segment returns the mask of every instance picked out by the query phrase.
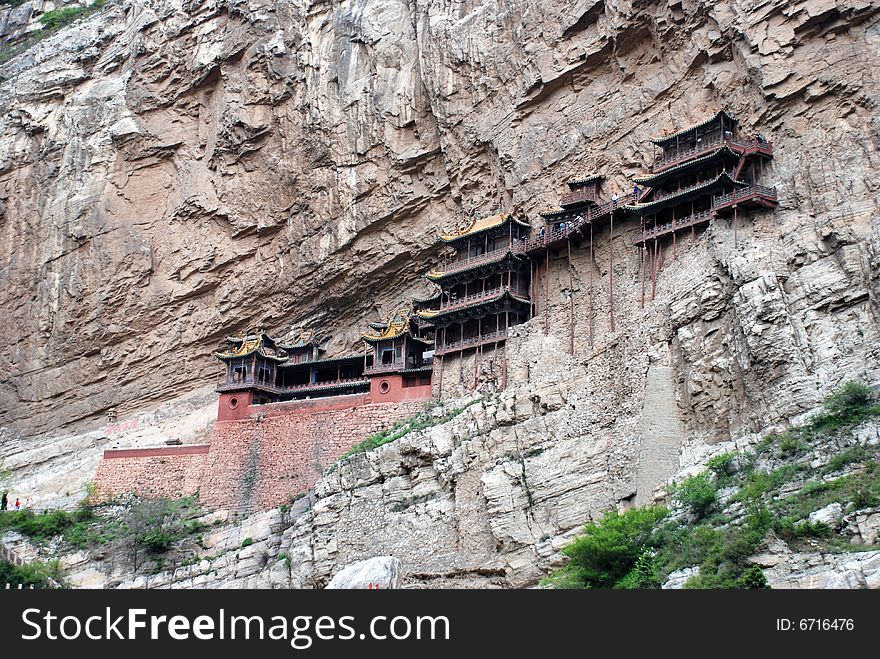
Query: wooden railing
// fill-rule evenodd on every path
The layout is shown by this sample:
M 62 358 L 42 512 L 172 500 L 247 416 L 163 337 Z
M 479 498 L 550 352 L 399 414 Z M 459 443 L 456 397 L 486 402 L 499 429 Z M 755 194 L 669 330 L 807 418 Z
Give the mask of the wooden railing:
M 705 139 L 698 145 L 663 156 L 657 159 L 651 171 L 656 174 L 685 161 L 701 156 L 726 144 L 738 151 L 760 151 L 772 156 L 772 143 L 756 139 L 730 138 L 723 139 L 720 133 L 712 137 Z
M 237 380 L 229 380 L 225 378 L 221 379 L 218 384 L 216 390 L 220 392 L 251 387 L 257 387 L 275 393 L 282 393 L 285 389 L 277 385 L 272 381 L 251 377 L 247 377 Z
M 542 249 L 548 246 L 567 239 L 574 233 L 579 231 L 583 226 L 609 215 L 612 211 L 625 205 L 634 199 L 632 194 L 627 194 L 615 200 L 610 200 L 594 206 L 570 220 L 566 220 L 560 223 L 555 223 L 549 231 L 545 230 L 543 234 L 526 240 L 514 241 L 511 247 L 512 251 L 525 254 Z M 558 224 L 565 224 L 563 229 L 558 229 Z
M 633 241 L 635 245 L 661 236 L 675 231 L 709 221 L 713 216 L 712 210 L 707 210 L 677 219 L 673 221 L 647 229 L 637 234 Z
M 438 309 L 429 309 L 435 312 L 445 312 L 467 307 L 476 303 L 493 298 L 504 292 L 509 290 L 514 294 L 522 296 L 528 294 L 527 290 L 509 286 L 501 286 L 465 296 L 442 301 Z
M 777 200 L 776 188 L 772 187 L 754 184 L 747 187 L 739 189 L 727 194 L 713 197 L 713 209 L 743 200 L 753 198 L 757 196 L 774 200 Z
M 580 203 L 596 201 L 596 192 L 594 187 L 591 187 L 573 191 L 565 194 L 560 197 L 560 205 L 563 207 Z
M 424 358 L 421 364 L 417 365 L 408 364 L 402 361 L 396 361 L 389 363 L 385 363 L 367 367 L 364 371 L 364 375 L 371 375 L 395 372 L 405 370 L 417 369 L 425 367 L 431 367 L 433 363 L 433 358 Z
M 440 272 L 444 274 L 449 274 L 468 269 L 481 263 L 491 261 L 502 256 L 509 251 L 510 247 L 506 245 L 504 247 L 489 251 L 479 255 L 473 256 L 446 264 L 441 266 Z
M 632 241 L 635 245 L 687 227 L 707 222 L 711 219 L 717 209 L 743 200 L 759 197 L 776 200 L 777 196 L 775 188 L 755 184 L 724 195 L 717 196 L 713 198 L 711 209 L 697 213 L 654 227 L 636 235 Z
M 369 384 L 369 379 L 364 377 L 357 377 L 355 378 L 345 378 L 328 381 L 313 382 L 295 385 L 283 386 L 278 385 L 269 381 L 251 378 L 247 378 L 237 381 L 231 382 L 225 379 L 221 379 L 217 387 L 219 392 L 250 387 L 256 387 L 277 394 L 309 390 L 319 388 L 339 386 Z
M 435 355 L 442 355 L 451 352 L 456 352 L 471 347 L 475 347 L 489 343 L 492 343 L 506 339 L 508 334 L 507 329 L 494 332 L 449 343 L 437 347 L 435 351 Z

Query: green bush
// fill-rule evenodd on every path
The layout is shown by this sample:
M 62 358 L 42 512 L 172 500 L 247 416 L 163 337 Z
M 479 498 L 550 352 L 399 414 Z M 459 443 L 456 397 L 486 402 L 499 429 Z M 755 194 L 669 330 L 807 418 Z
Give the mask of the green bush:
M 712 475 L 708 472 L 703 472 L 685 480 L 681 485 L 676 488 L 674 494 L 676 499 L 690 509 L 699 520 L 710 512 L 717 502 L 717 487 L 712 479 Z
M 46 12 L 40 16 L 39 20 L 47 30 L 56 30 L 72 22 L 84 14 L 88 9 L 84 7 L 75 6 L 73 7 L 63 7 Z
M 802 451 L 805 447 L 800 441 L 790 434 L 787 434 L 782 437 L 780 444 L 780 456 L 784 458 L 790 457 L 796 455 Z
M 736 581 L 736 587 L 742 589 L 769 589 L 770 586 L 762 570 L 759 566 L 753 565 L 744 572 Z
M 864 383 L 851 381 L 844 384 L 842 388 L 826 399 L 824 406 L 831 414 L 848 418 L 863 412 L 873 403 L 875 396 L 873 389 Z
M 627 576 L 645 552 L 651 548 L 653 535 L 659 524 L 668 514 L 668 509 L 659 507 L 633 508 L 621 514 L 610 510 L 600 522 L 585 525 L 584 534 L 562 551 L 571 558 L 569 566 L 557 577 L 556 585 L 566 587 L 595 588 L 612 588 Z
M 650 550 L 642 553 L 629 573 L 612 586 L 616 589 L 655 589 L 661 587 L 661 581 L 657 573 L 657 567 L 655 563 L 655 553 Z
M 55 560 L 50 562 L 34 561 L 19 567 L 5 561 L 0 561 L 0 584 L 9 584 L 13 586 L 21 585 L 25 587 L 46 588 L 53 586 L 52 581 L 62 583 L 62 572 L 59 561 Z
M 249 538 L 245 538 L 241 545 L 241 548 L 245 548 L 251 546 L 254 542 L 252 538 L 248 537 Z
M 17 511 L 8 511 L 0 513 L 0 529 L 11 529 L 19 532 L 37 542 L 44 542 L 63 533 L 73 522 L 72 516 L 64 510 L 57 510 L 39 514 L 28 509 Z
M 719 477 L 724 476 L 730 476 L 736 472 L 736 461 L 738 454 L 734 452 L 728 452 L 715 456 L 708 460 L 706 464 L 709 470 Z
M 773 523 L 773 516 L 766 507 L 760 506 L 754 508 L 747 518 L 745 523 L 716 531 L 708 546 L 704 548 L 705 556 L 700 566 L 700 573 L 686 582 L 685 587 L 699 589 L 735 588 L 742 587 L 738 580 L 751 568 L 746 563 L 747 558 L 756 552 Z
M 863 383 L 851 381 L 846 383 L 843 387 L 828 397 L 824 403 L 827 413 L 818 415 L 812 419 L 807 430 L 813 433 L 833 432 L 859 423 L 871 417 L 880 415 L 880 406 L 876 402 L 876 393 L 872 388 Z

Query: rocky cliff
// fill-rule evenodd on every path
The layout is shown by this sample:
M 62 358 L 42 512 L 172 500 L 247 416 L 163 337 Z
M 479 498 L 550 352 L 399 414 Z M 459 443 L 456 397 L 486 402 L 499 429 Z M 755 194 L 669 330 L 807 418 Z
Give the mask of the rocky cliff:
M 347 485 L 342 473 L 324 482 L 326 535 L 309 542 L 319 574 L 367 553 L 403 553 L 381 543 L 440 542 L 421 570 L 435 575 L 470 569 L 509 574 L 510 583 L 527 583 L 570 532 L 606 508 L 647 501 L 679 469 L 699 464 L 715 443 L 750 437 L 813 410 L 834 386 L 850 378 L 880 383 L 878 167 L 879 11 L 869 0 L 726 2 L 536 1 L 476 3 L 247 1 L 186 2 L 116 2 L 44 39 L 0 66 L 0 307 L 3 316 L 0 397 L 3 452 L 28 474 L 26 452 L 56 446 L 60 435 L 90 431 L 107 441 L 99 427 L 110 407 L 124 418 L 209 383 L 218 371 L 209 354 L 223 335 L 259 322 L 281 334 L 295 324 L 333 335 L 340 350 L 354 343 L 363 324 L 424 289 L 419 277 L 436 257 L 435 233 L 501 207 L 529 217 L 556 201 L 568 177 L 600 171 L 619 190 L 651 164 L 650 136 L 698 122 L 722 106 L 774 143 L 774 163 L 764 178 L 780 192 L 778 211 L 743 219 L 737 228 L 722 220 L 668 254 L 653 298 L 641 309 L 639 257 L 626 238 L 633 225 L 597 237 L 595 254 L 575 253 L 572 285 L 562 264 L 550 264 L 545 312 L 510 343 L 511 390 L 483 427 L 450 431 L 449 446 L 436 454 L 415 448 Z M 343 520 L 356 501 L 394 532 L 383 533 Z M 571 295 L 574 299 L 575 352 L 568 354 Z M 610 323 L 609 268 L 614 272 L 615 324 Z

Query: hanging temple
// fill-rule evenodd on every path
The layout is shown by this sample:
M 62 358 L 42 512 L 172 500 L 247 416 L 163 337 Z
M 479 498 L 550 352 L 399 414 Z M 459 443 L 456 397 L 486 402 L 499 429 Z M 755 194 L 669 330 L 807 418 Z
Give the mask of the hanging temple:
M 558 208 L 540 213 L 543 223 L 534 231 L 530 223 L 507 212 L 473 221 L 462 230 L 438 237 L 447 252 L 441 267 L 426 273 L 425 278 L 434 285 L 435 293 L 396 310 L 386 322 L 373 322 L 362 336 L 364 353 L 327 357 L 325 348 L 314 335 L 303 334 L 288 342 L 274 339 L 260 328 L 226 340 L 227 345 L 214 355 L 227 366 L 219 387 L 219 421 L 242 419 L 253 413 L 254 407 L 289 401 L 324 399 L 355 394 L 368 395 L 372 403 L 395 403 L 441 396 L 444 362 L 464 353 L 496 349 L 506 341 L 510 329 L 537 315 L 542 268 L 545 273 L 550 256 L 588 247 L 592 254 L 594 230 L 608 226 L 610 240 L 614 240 L 614 220 L 637 219 L 640 224 L 631 241 L 641 256 L 641 305 L 654 296 L 657 273 L 662 259 L 662 241 L 677 242 L 681 233 L 694 233 L 718 217 L 731 217 L 735 242 L 739 211 L 776 208 L 776 189 L 758 184 L 773 147 L 761 136 L 742 136 L 735 118 L 723 110 L 702 123 L 665 137 L 653 139 L 654 164 L 649 175 L 634 177 L 632 191 L 603 200 L 600 189 L 604 177 L 597 175 L 571 180 Z M 613 267 L 608 267 L 610 324 L 614 327 Z M 506 359 L 499 386 L 506 386 Z

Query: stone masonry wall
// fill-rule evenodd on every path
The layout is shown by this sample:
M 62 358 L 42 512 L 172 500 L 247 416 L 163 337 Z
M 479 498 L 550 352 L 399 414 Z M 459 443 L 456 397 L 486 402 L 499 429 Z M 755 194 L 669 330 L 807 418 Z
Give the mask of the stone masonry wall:
M 216 422 L 211 439 L 210 449 L 193 455 L 194 446 L 135 450 L 107 451 L 94 479 L 99 490 L 104 497 L 133 492 L 146 497 L 173 497 L 190 495 L 199 490 L 202 503 L 211 508 L 226 508 L 247 511 L 268 509 L 291 501 L 295 496 L 310 489 L 328 466 L 357 443 L 422 409 L 424 401 L 380 405 L 374 404 L 360 405 L 343 409 L 315 409 L 310 400 L 301 405 L 259 406 L 255 415 L 240 421 Z
M 200 488 L 203 471 L 208 458 L 208 446 L 184 446 L 171 449 L 106 451 L 95 476 L 95 483 L 101 496 L 110 497 L 134 492 L 143 497 L 150 498 L 168 497 L 173 498 L 192 495 Z
M 217 422 L 201 488 L 201 499 L 207 507 L 243 510 L 263 510 L 289 502 L 294 496 L 310 489 L 327 468 L 354 445 L 401 419 L 411 416 L 423 408 L 424 401 L 397 404 L 356 406 L 349 409 L 324 411 L 288 409 L 267 412 L 241 421 Z

